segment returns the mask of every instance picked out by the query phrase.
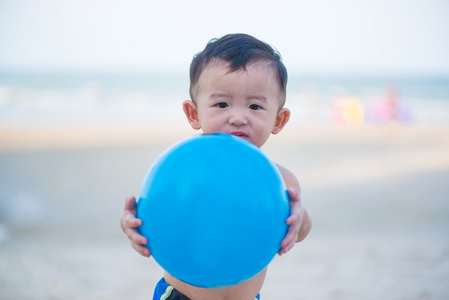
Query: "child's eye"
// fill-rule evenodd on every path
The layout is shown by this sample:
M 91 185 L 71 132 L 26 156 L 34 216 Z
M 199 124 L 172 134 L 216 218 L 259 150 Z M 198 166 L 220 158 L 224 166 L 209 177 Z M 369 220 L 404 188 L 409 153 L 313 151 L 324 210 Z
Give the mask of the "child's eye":
M 250 109 L 255 110 L 259 110 L 261 107 L 262 106 L 255 104 L 253 104 L 249 106 Z
M 219 102 L 221 103 L 217 103 L 216 106 L 220 108 L 225 108 L 229 106 L 228 104 L 224 102 Z

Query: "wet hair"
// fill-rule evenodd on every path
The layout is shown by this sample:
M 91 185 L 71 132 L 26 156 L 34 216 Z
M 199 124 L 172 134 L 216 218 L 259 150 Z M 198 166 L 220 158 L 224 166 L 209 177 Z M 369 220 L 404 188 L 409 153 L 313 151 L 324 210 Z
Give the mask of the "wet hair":
M 241 69 L 246 70 L 246 66 L 251 63 L 262 61 L 268 63 L 275 73 L 276 77 L 282 97 L 282 107 L 285 101 L 287 81 L 288 77 L 286 68 L 282 62 L 281 54 L 268 44 L 246 34 L 229 34 L 217 39 L 213 39 L 208 43 L 203 51 L 198 53 L 194 56 L 190 66 L 190 95 L 192 100 L 195 101 L 193 91 L 199 79 L 202 72 L 208 63 L 215 59 L 226 61 L 229 65 L 229 71 L 233 72 Z

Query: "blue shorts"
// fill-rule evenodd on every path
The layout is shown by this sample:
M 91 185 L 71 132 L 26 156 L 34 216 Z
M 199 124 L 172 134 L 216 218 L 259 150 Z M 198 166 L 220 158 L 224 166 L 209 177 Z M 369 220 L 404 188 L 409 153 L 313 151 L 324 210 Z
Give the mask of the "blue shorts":
M 172 286 L 166 283 L 164 278 L 162 278 L 158 283 L 156 286 L 153 297 L 153 300 L 190 300 L 189 298 L 180 293 Z M 260 300 L 260 295 L 256 295 L 258 296 L 253 300 Z

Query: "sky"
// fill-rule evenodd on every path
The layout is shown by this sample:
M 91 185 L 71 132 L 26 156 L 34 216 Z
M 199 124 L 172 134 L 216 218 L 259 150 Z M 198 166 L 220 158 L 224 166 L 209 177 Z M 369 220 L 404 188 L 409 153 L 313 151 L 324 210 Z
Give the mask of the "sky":
M 196 0 L 139 1 L 135 0 L 118 1 L 110 0 L 0 0 L 0 68 L 6 69 L 151 71 L 168 72 L 187 69 L 194 54 L 202 50 L 209 40 L 230 33 L 241 32 L 250 34 L 274 46 L 280 52 L 289 71 L 324 73 L 346 72 L 360 73 L 439 74 L 449 74 L 449 0 L 294 0 L 257 0 L 253 1 L 237 0 L 218 1 Z

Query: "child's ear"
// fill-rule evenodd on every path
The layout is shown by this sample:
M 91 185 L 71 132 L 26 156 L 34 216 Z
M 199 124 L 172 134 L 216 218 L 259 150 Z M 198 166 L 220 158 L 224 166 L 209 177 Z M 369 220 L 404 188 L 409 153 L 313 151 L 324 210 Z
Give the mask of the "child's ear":
M 201 126 L 199 122 L 197 109 L 196 105 L 193 101 L 189 100 L 185 100 L 183 103 L 183 110 L 186 116 L 189 123 L 193 129 L 197 130 L 201 129 Z
M 276 118 L 275 124 L 272 131 L 272 134 L 276 134 L 280 132 L 287 123 L 290 117 L 290 110 L 286 108 L 282 108 L 279 112 Z

